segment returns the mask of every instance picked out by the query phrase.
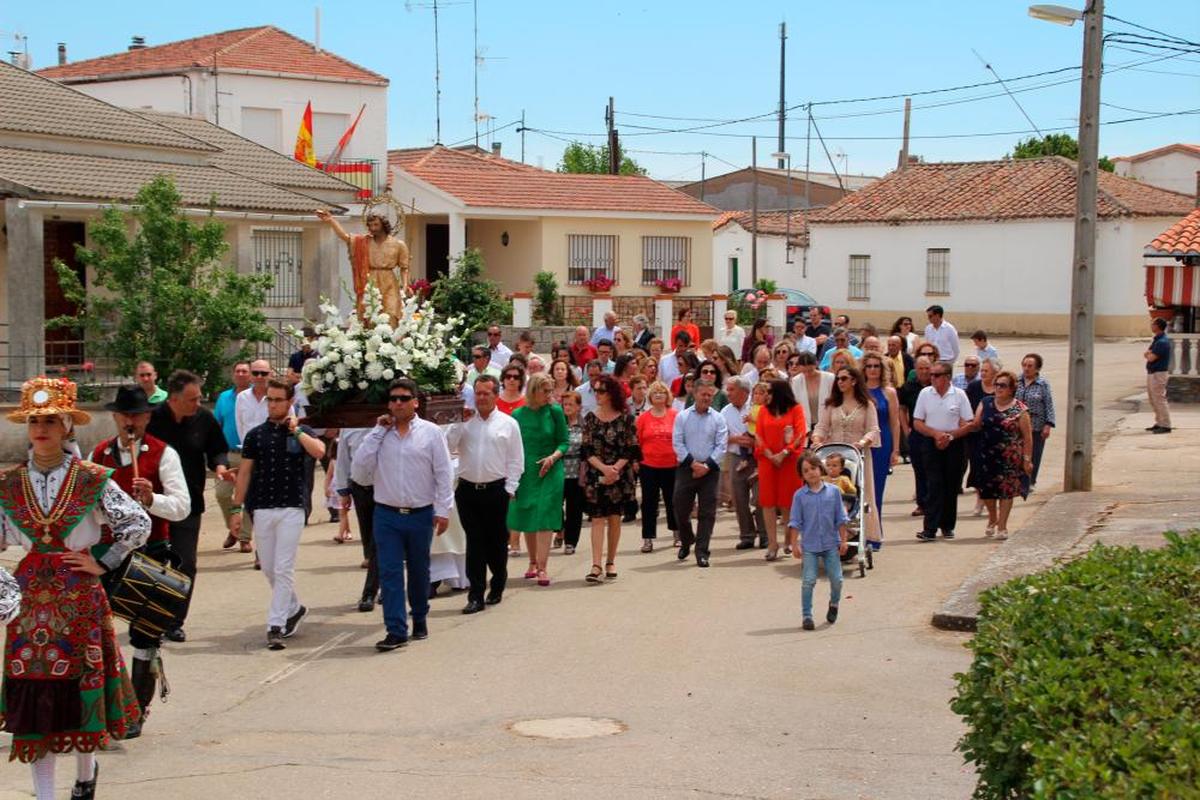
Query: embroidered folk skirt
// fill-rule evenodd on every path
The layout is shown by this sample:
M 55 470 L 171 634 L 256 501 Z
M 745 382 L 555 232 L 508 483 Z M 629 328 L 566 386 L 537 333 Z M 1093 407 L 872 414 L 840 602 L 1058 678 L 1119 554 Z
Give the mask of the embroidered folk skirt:
M 0 709 L 4 730 L 14 735 L 9 760 L 34 761 L 49 753 L 92 752 L 107 745 L 110 738 L 123 739 L 130 724 L 140 719 L 140 710 L 121 655 L 107 597 L 97 577 L 72 570 L 62 561 L 63 552 L 43 553 L 31 552 L 21 561 L 14 575 L 23 590 L 21 614 L 8 627 L 4 658 L 4 680 Z

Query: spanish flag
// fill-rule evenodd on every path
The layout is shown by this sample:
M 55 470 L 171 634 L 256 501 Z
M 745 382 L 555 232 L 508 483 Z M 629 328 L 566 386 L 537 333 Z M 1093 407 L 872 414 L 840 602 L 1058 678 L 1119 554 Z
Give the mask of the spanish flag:
M 297 135 L 294 150 L 294 156 L 296 160 L 315 167 L 316 160 L 313 142 L 313 130 L 311 100 L 306 106 Z

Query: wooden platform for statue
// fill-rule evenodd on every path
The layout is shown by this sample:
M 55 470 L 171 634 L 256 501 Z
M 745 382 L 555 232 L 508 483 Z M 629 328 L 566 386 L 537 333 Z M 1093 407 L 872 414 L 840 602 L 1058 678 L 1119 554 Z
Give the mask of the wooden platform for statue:
M 388 413 L 388 405 L 363 402 L 348 402 L 328 409 L 318 410 L 313 406 L 307 407 L 308 415 L 300 422 L 315 428 L 370 428 L 375 426 L 378 417 Z M 460 394 L 446 394 L 424 395 L 418 409 L 418 415 L 422 418 L 440 425 L 450 424 L 462 420 L 463 401 Z

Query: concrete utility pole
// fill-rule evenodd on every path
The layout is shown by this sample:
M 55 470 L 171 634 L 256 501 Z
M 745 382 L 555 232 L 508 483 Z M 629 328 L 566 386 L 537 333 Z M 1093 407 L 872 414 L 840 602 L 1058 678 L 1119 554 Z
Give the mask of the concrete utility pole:
M 779 90 L 778 135 L 777 152 L 786 152 L 785 136 L 786 116 L 785 85 L 786 37 L 786 22 L 781 22 L 779 30 L 780 42 L 780 65 Z M 784 169 L 784 161 L 781 159 L 776 162 L 779 169 Z
M 618 132 L 615 126 L 615 109 L 614 98 L 610 96 L 608 106 L 606 110 L 606 117 L 609 163 L 608 168 L 609 174 L 615 175 L 619 174 L 621 160 L 619 151 Z
M 707 153 L 703 151 L 700 153 L 701 157 L 701 167 L 700 190 L 699 199 L 703 202 L 705 198 L 706 168 L 706 161 Z
M 1098 152 L 1100 89 L 1102 65 L 1104 0 L 1091 0 L 1082 16 L 1084 34 L 1079 125 L 1079 155 L 1077 167 L 1077 209 L 1074 233 L 1074 254 L 1071 283 L 1067 426 L 1064 491 L 1092 491 L 1094 316 L 1095 260 L 1097 225 Z
M 899 157 L 897 169 L 901 171 L 907 169 L 909 158 L 910 124 L 911 106 L 911 98 L 905 98 L 903 125 L 903 131 L 902 146 Z
M 757 223 L 758 217 L 759 187 L 757 167 L 757 138 L 755 135 L 752 139 L 752 188 L 753 194 L 752 198 L 751 221 L 752 234 L 751 251 L 752 287 L 756 285 L 758 280 L 758 259 L 757 236 L 758 232 Z

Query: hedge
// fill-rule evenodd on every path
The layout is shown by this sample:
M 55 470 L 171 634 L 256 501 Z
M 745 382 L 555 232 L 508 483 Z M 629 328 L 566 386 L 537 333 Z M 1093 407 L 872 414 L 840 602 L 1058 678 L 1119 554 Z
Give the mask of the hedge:
M 1200 798 L 1200 530 L 1188 534 L 1166 533 L 1167 546 L 1154 550 L 1097 546 L 1084 557 L 1043 573 L 1019 578 L 983 593 L 977 633 L 969 645 L 975 658 L 968 672 L 957 674 L 958 692 L 951 706 L 969 725 L 957 747 L 978 770 L 976 799 L 1036 798 Z

